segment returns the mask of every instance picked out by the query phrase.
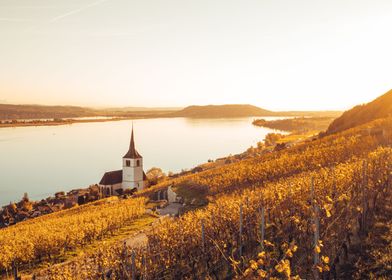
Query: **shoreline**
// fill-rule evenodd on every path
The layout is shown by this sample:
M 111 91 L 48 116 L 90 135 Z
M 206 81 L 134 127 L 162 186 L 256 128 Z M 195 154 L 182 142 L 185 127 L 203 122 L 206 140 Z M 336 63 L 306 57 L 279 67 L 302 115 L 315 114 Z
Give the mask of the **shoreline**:
M 115 117 L 108 119 L 84 119 L 80 120 L 76 119 L 69 119 L 61 121 L 34 121 L 30 122 L 10 123 L 0 123 L 0 128 L 6 128 L 27 127 L 48 126 L 52 126 L 69 125 L 77 123 L 94 123 L 101 122 L 122 121 L 126 120 L 147 119 L 163 118 L 167 118 L 169 117 L 159 116 L 137 116 L 133 117 Z
M 270 117 L 282 118 L 285 119 L 300 118 L 306 115 L 311 115 L 310 119 L 321 118 L 333 118 L 337 117 L 324 112 L 320 112 L 314 116 L 314 112 L 304 113 L 306 112 L 282 112 L 269 115 L 251 115 L 247 116 L 243 115 L 239 116 L 228 115 L 216 116 L 208 116 L 184 115 L 178 115 L 171 112 L 160 113 L 147 112 L 143 113 L 136 113 L 132 115 L 124 116 L 108 116 L 100 115 L 102 116 L 79 117 L 70 118 L 66 117 L 62 118 L 48 118 L 48 120 L 32 119 L 26 119 L 23 121 L 18 122 L 18 120 L 4 119 L 0 120 L 0 128 L 32 127 L 45 126 L 53 126 L 68 125 L 76 123 L 92 123 L 116 121 L 133 120 L 148 119 L 171 118 L 207 119 L 219 119 L 242 118 L 255 118 L 254 122 L 260 119 Z M 272 129 L 278 129 L 278 128 L 265 126 Z M 93 119 L 97 117 L 104 117 L 106 118 Z M 263 126 L 262 124 L 257 126 Z M 284 130 L 283 128 L 278 130 Z M 77 119 L 82 118 L 84 119 Z
M 242 118 L 259 117 L 257 116 L 251 116 L 231 117 L 227 117 L 221 116 L 223 117 L 208 118 L 179 116 L 161 115 L 147 115 L 145 116 L 119 117 L 115 117 L 106 119 L 67 119 L 60 121 L 41 121 L 37 120 L 37 121 L 14 123 L 0 123 L 0 129 L 3 128 L 29 127 L 48 126 L 53 126 L 68 125 L 78 123 L 90 123 L 107 122 L 116 121 L 133 120 L 148 119 L 171 118 L 179 118 L 202 119 L 219 119 L 224 118 L 222 119 L 233 118 Z M 277 117 L 275 116 L 263 116 L 266 117 Z

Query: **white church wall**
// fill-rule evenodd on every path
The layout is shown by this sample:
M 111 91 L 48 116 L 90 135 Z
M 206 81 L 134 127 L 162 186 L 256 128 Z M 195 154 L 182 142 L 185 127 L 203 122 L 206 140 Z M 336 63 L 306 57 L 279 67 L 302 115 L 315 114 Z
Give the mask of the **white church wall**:
M 114 184 L 113 187 L 113 191 L 115 191 L 119 189 L 122 189 L 122 183 L 117 183 L 119 184 Z
M 123 189 L 130 188 L 130 189 L 137 188 L 139 190 L 143 189 L 144 187 L 144 182 L 142 181 L 123 181 L 122 186 Z
M 123 158 L 123 179 L 122 186 L 125 190 L 125 188 L 129 188 L 131 189 L 136 188 L 140 190 L 144 188 L 143 175 L 144 175 L 143 168 L 143 162 L 142 158 L 136 159 Z M 131 166 L 127 166 L 127 161 L 129 161 L 129 165 Z
M 124 167 L 123 170 L 123 181 L 143 181 L 143 171 L 142 167 L 133 168 L 131 167 Z
M 122 188 L 122 183 L 117 183 L 119 184 L 107 185 L 99 185 L 101 191 L 103 196 L 113 195 L 112 190 L 113 192 L 115 191 Z

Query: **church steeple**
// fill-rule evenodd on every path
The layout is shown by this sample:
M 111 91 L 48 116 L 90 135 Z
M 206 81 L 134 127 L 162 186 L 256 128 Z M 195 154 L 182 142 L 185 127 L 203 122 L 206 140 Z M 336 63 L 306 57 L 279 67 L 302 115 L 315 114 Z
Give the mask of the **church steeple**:
M 123 159 L 124 158 L 129 158 L 131 159 L 142 158 L 142 157 L 137 151 L 135 147 L 134 134 L 133 126 L 132 125 L 132 129 L 130 145 L 128 152 L 124 155 Z
M 127 153 L 123 156 L 123 163 L 122 178 L 123 176 L 122 186 L 123 190 L 136 188 L 139 190 L 144 188 L 145 174 L 143 170 L 143 160 L 141 155 L 137 151 L 135 147 L 134 132 L 132 125 L 132 131 L 129 149 Z

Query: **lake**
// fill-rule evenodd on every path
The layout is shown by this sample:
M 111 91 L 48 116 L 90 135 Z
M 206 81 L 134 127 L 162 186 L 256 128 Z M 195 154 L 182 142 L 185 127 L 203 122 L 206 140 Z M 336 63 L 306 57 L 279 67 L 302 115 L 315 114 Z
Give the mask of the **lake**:
M 87 187 L 92 184 L 98 183 L 105 171 L 117 170 L 122 168 L 122 157 L 127 151 L 129 146 L 132 124 L 134 123 L 136 148 L 143 157 L 145 171 L 152 167 L 160 167 L 166 172 L 171 171 L 176 172 L 194 167 L 209 160 L 233 154 L 241 153 L 251 146 L 264 139 L 266 134 L 275 131 L 270 129 L 252 126 L 252 118 L 212 119 L 164 118 L 160 119 L 149 119 L 88 123 L 76 123 L 70 125 L 4 128 L 0 128 L 0 206 L 13 201 L 19 201 L 26 191 L 30 198 L 36 200 L 52 195 L 58 191 L 68 191 L 76 188 Z M 272 116 L 264 119 L 278 119 Z

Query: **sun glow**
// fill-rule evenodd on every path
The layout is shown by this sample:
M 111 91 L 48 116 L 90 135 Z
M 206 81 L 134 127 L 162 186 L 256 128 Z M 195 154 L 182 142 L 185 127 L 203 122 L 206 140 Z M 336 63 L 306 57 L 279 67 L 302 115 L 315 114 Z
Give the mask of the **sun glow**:
M 386 1 L 349 1 L 329 1 L 324 3 L 306 0 L 296 1 L 214 1 L 172 1 L 168 4 L 158 1 L 153 3 L 134 1 L 58 1 L 54 4 L 48 1 L 41 0 L 32 5 L 26 1 L 0 3 L 0 34 L 3 38 L 0 48 L 0 103 L 69 104 L 103 106 L 183 106 L 194 104 L 248 103 L 273 110 L 345 109 L 359 103 L 367 102 L 390 89 L 392 84 L 390 73 L 392 41 L 390 37 L 392 2 Z

